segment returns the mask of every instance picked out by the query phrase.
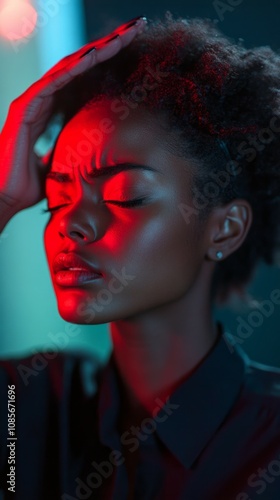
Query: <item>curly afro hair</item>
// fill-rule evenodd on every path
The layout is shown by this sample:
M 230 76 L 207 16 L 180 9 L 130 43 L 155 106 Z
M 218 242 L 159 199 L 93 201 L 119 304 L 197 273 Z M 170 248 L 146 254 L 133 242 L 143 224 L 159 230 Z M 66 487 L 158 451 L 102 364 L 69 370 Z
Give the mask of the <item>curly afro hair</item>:
M 205 220 L 213 207 L 227 203 L 238 198 L 246 199 L 251 205 L 253 212 L 253 223 L 242 246 L 227 258 L 217 263 L 213 278 L 212 298 L 223 303 L 232 291 L 242 294 L 259 261 L 274 264 L 279 250 L 280 190 L 279 174 L 280 152 L 280 56 L 269 47 L 260 47 L 249 50 L 220 33 L 213 22 L 207 19 L 174 19 L 170 12 L 166 12 L 163 20 L 151 20 L 142 32 L 130 44 L 109 60 L 99 64 L 78 78 L 57 94 L 57 107 L 64 112 L 66 122 L 80 109 L 103 97 L 113 98 L 116 111 L 123 104 L 130 108 L 139 106 L 166 118 L 170 132 L 174 132 L 177 138 L 176 149 L 177 154 L 194 161 L 199 167 L 193 180 L 192 191 L 194 207 L 201 220 Z

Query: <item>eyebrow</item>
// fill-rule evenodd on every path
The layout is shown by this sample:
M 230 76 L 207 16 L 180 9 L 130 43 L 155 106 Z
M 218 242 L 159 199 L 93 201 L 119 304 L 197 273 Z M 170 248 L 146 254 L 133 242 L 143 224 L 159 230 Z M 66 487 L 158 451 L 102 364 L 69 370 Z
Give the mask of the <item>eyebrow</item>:
M 122 171 L 138 169 L 156 172 L 161 173 L 161 172 L 154 168 L 146 165 L 142 165 L 129 163 L 122 163 L 113 166 L 107 167 L 103 167 L 96 169 L 92 170 L 91 172 L 87 173 L 87 177 L 92 178 L 102 177 L 109 176 L 113 176 Z M 73 182 L 73 177 L 69 174 L 56 171 L 50 171 L 45 178 L 54 180 L 61 183 L 66 182 Z

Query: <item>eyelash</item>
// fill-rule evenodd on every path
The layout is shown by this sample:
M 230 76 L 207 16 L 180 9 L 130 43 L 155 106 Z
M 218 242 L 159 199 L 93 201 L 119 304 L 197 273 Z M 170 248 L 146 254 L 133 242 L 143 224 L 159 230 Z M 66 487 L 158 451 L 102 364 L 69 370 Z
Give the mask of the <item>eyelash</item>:
M 123 207 L 128 208 L 142 205 L 145 198 L 139 198 L 139 199 L 124 201 L 126 202 L 121 202 L 106 200 L 106 202 L 109 202 L 117 205 Z M 62 207 L 66 206 L 68 205 L 62 204 L 64 205 L 59 205 L 56 207 L 44 209 L 43 208 L 41 213 L 51 213 L 57 210 Z

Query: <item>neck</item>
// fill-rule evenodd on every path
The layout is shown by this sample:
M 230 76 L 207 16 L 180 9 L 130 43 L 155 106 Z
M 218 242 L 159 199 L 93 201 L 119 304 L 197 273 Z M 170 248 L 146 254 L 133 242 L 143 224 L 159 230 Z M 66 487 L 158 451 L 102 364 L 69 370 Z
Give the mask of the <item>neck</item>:
M 123 386 L 127 408 L 129 412 L 136 414 L 143 408 L 151 413 L 158 406 L 154 399 L 159 398 L 163 401 L 171 394 L 180 382 L 191 374 L 212 348 L 217 338 L 217 329 L 212 317 L 209 296 L 202 300 L 201 288 L 190 297 L 184 296 L 179 300 L 125 320 L 120 320 L 110 323 L 110 330 L 113 346 L 113 353 Z

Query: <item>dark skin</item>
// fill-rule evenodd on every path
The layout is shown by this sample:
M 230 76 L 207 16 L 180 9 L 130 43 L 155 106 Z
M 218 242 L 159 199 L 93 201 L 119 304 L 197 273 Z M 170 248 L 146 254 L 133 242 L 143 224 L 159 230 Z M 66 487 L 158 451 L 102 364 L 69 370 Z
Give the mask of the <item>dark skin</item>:
M 53 280 L 52 263 L 58 252 L 75 251 L 88 262 L 97 265 L 103 277 L 78 287 L 63 287 L 53 282 L 60 314 L 66 321 L 82 324 L 109 323 L 114 354 L 122 382 L 127 418 L 126 424 L 139 421 L 146 414 L 156 413 L 155 397 L 165 400 L 181 381 L 189 375 L 207 355 L 217 340 L 217 333 L 211 312 L 210 288 L 214 269 L 217 264 L 216 251 L 222 251 L 224 259 L 241 246 L 252 223 L 252 208 L 246 200 L 238 199 L 212 210 L 206 221 L 202 223 L 197 216 L 192 216 L 188 225 L 177 206 L 181 203 L 193 205 L 189 188 L 195 171 L 192 163 L 174 154 L 175 143 L 166 123 L 141 108 L 135 109 L 123 121 L 111 109 L 111 100 L 97 102 L 91 109 L 81 110 L 66 126 L 59 137 L 51 170 L 68 172 L 72 181 L 62 184 L 52 179 L 47 180 L 47 196 L 50 207 L 63 205 L 52 214 L 45 231 L 45 246 Z M 113 294 L 109 303 L 90 316 L 90 306 L 100 290 L 106 289 L 113 276 L 112 271 L 124 268 L 130 279 L 120 292 Z M 124 171 L 111 177 L 107 176 L 90 179 L 86 172 L 125 162 L 153 167 L 157 172 L 136 169 Z M 107 129 L 102 138 L 86 149 L 80 146 L 85 139 L 85 131 L 100 130 L 100 122 L 108 117 Z M 130 200 L 147 196 L 143 205 L 127 208 L 116 205 L 112 201 Z M 80 162 L 73 151 L 80 152 Z M 73 155 L 69 156 L 69 144 Z
M 73 182 L 61 183 L 48 179 L 46 187 L 49 206 L 63 205 L 53 213 L 45 232 L 45 245 L 60 314 L 67 321 L 80 324 L 94 324 L 109 323 L 114 355 L 120 376 L 122 405 L 120 432 L 140 423 L 144 417 L 156 415 L 159 408 L 155 398 L 165 400 L 203 361 L 217 340 L 217 331 L 212 317 L 210 289 L 219 250 L 225 259 L 242 245 L 252 222 L 251 205 L 245 199 L 236 199 L 226 205 L 215 207 L 203 223 L 195 214 L 187 224 L 179 208 L 181 203 L 192 206 L 190 187 L 197 168 L 192 162 L 177 155 L 178 140 L 163 116 L 149 113 L 140 106 L 129 110 L 129 116 L 122 119 L 111 107 L 111 101 L 105 100 L 78 114 L 63 130 L 58 141 L 51 170 L 67 172 Z M 95 65 L 111 57 L 133 40 L 134 36 L 143 29 L 146 21 L 140 18 L 136 23 L 127 23 L 117 29 L 119 38 L 109 41 L 111 36 L 92 42 L 61 61 L 12 103 L 0 137 L 0 232 L 11 217 L 21 210 L 39 202 L 45 195 L 45 177 L 49 169 L 49 162 L 36 157 L 32 147 L 50 119 L 54 94 L 74 78 Z M 55 283 L 52 265 L 57 253 L 74 251 L 87 263 L 98 267 L 103 276 L 79 286 L 63 287 Z M 109 170 L 113 166 L 124 162 L 149 166 L 149 170 L 133 169 L 111 176 L 91 178 L 86 174 L 104 167 Z M 130 453 L 124 449 L 130 484 L 129 498 L 134 498 L 133 489 L 137 451 Z M 131 207 L 119 206 L 116 202 L 146 197 L 143 204 Z M 126 284 L 120 287 L 115 272 L 129 277 Z M 106 304 L 100 300 L 109 289 L 111 294 Z M 88 138 L 92 130 L 98 131 L 93 140 Z M 94 44 L 97 48 L 95 52 L 87 52 Z

